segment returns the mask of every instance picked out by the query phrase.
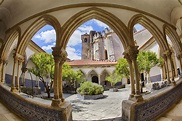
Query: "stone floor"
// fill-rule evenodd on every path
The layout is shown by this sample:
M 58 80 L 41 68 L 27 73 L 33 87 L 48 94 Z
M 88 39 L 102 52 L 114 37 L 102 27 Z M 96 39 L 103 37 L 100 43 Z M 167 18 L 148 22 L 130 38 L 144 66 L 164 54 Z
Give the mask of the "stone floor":
M 104 92 L 105 98 L 97 100 L 79 100 L 77 99 L 77 95 L 73 95 L 65 94 L 64 96 L 67 101 L 70 101 L 73 107 L 73 119 L 76 121 L 89 121 L 93 120 L 105 121 L 121 121 L 121 104 L 122 100 L 128 99 L 128 95 L 130 94 L 130 89 L 128 88 L 123 88 L 125 89 L 120 89 L 119 92 L 114 92 L 106 91 Z M 182 121 L 182 99 L 173 109 L 156 121 Z M 0 121 L 24 121 L 9 110 L 2 104 L 0 102 Z M 36 97 L 33 97 L 33 98 L 29 96 L 21 94 L 21 95 L 30 100 L 32 100 L 46 104 L 50 105 L 51 104 L 51 100 L 44 100 L 40 98 Z

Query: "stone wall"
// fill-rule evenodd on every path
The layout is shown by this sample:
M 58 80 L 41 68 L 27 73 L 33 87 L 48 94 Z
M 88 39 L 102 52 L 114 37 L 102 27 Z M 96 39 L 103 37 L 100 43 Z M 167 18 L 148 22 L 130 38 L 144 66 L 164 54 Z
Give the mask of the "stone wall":
M 148 121 L 155 120 L 160 116 L 170 109 L 180 98 L 181 100 L 182 94 L 182 83 L 180 80 L 177 85 L 173 88 L 173 86 L 166 87 L 166 88 L 157 92 L 155 92 L 155 96 L 151 94 L 150 98 L 146 99 L 142 102 L 137 103 L 129 100 L 126 100 L 122 102 L 122 117 L 124 121 Z M 148 94 L 147 96 L 149 96 Z
M 0 87 L 0 99 L 3 104 L 16 114 L 25 119 L 28 121 L 72 121 L 72 109 L 70 104 L 68 103 L 63 104 L 62 108 L 54 108 L 48 105 L 38 104 L 34 102 L 31 102 L 18 95 L 14 93 L 9 92 L 9 91 L 2 87 L 2 84 Z

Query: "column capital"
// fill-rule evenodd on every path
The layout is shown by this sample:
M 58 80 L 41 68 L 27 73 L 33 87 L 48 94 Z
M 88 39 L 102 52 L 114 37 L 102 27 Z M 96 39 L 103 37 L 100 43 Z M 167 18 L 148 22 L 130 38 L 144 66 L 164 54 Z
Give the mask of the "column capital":
M 165 57 L 170 57 L 172 54 L 171 50 L 165 50 L 167 51 L 163 52 L 163 55 L 167 56 Z
M 14 53 L 13 59 L 14 57 L 15 61 L 18 61 L 23 62 L 24 60 L 24 56 L 22 56 L 22 55 L 18 53 Z
M 60 47 L 53 47 L 52 50 L 53 48 L 53 52 L 52 53 L 54 57 L 55 61 L 60 61 L 60 63 L 64 63 L 66 61 L 67 57 L 67 53 L 64 48 Z
M 128 54 L 131 60 L 136 60 L 138 52 L 139 52 L 138 47 L 140 46 L 128 46 L 124 53 L 128 53 L 124 55 L 128 56 L 126 55 Z
M 131 62 L 132 61 L 129 54 L 125 52 L 123 52 L 124 58 L 129 62 Z
M 182 52 L 180 52 L 177 56 L 178 59 L 182 58 Z

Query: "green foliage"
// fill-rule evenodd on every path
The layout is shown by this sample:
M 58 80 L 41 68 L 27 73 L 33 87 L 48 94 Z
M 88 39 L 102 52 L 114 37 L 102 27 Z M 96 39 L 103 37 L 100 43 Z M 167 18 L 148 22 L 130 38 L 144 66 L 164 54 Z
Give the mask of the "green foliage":
M 129 66 L 127 60 L 123 58 L 120 58 L 117 63 L 116 68 L 116 73 L 123 76 L 124 77 L 129 78 L 130 73 L 129 70 Z
M 62 79 L 65 81 L 75 82 L 74 81 L 80 82 L 82 79 L 83 81 L 82 77 L 83 75 L 81 71 L 73 71 L 73 70 L 70 65 L 69 65 L 66 63 L 64 63 L 62 69 Z
M 107 77 L 106 76 L 106 80 L 110 82 L 111 84 L 111 86 L 113 86 L 118 82 L 120 82 L 123 77 L 124 76 L 117 74 L 116 72 L 112 74 Z
M 156 53 L 148 51 L 149 52 L 139 52 L 137 59 L 137 61 L 139 69 L 140 72 L 145 71 L 143 72 L 149 73 L 151 68 L 157 65 L 159 61 L 159 59 L 157 57 Z
M 81 85 L 77 90 L 78 93 L 82 95 L 95 95 L 102 94 L 104 92 L 104 88 L 102 86 L 95 83 L 89 82 L 91 81 L 87 81 L 81 84 Z
M 54 75 L 53 77 L 54 71 L 54 60 L 52 55 L 51 54 L 43 53 L 39 53 L 41 54 L 36 54 L 31 57 L 31 61 L 33 62 L 35 66 L 29 69 L 28 68 L 29 72 L 30 72 L 37 76 L 41 78 L 45 77 L 49 77 L 53 79 Z
M 39 79 L 43 82 L 44 86 L 46 89 L 47 95 L 48 93 L 48 98 L 50 98 L 50 91 L 52 87 L 54 74 L 54 60 L 52 55 L 51 54 L 43 53 L 39 53 L 41 54 L 36 54 L 31 57 L 31 61 L 33 62 L 35 66 L 31 68 L 28 69 L 28 71 L 32 73 L 36 76 L 40 78 Z M 51 82 L 48 84 L 46 84 L 45 79 L 46 79 L 49 78 L 51 79 Z

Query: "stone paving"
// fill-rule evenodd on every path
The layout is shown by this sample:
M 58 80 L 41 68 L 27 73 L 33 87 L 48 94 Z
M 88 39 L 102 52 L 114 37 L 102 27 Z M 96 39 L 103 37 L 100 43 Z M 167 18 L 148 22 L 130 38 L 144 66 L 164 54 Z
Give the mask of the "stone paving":
M 119 89 L 119 90 L 120 91 L 116 92 L 105 91 L 104 94 L 105 97 L 101 99 L 95 100 L 82 100 L 78 99 L 76 94 L 66 98 L 66 100 L 71 102 L 73 109 L 73 118 L 75 121 L 96 120 L 113 121 L 121 121 L 121 116 L 122 112 L 121 105 L 122 100 L 124 100 L 128 99 L 130 93 L 130 89 L 128 88 Z

